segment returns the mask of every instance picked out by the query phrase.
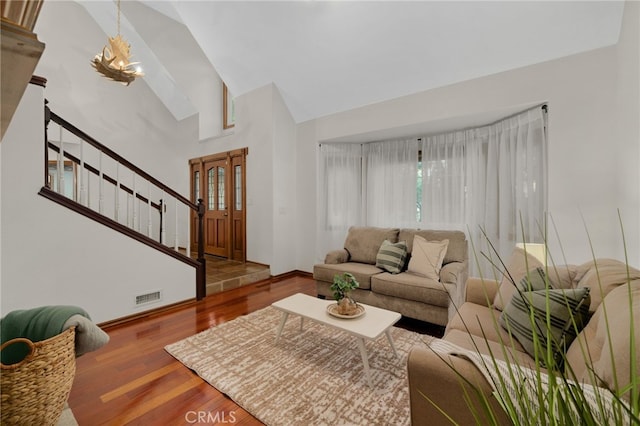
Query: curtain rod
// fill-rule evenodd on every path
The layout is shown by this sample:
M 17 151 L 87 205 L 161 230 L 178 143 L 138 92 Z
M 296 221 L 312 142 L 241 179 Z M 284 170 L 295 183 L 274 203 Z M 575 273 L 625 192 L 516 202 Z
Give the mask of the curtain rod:
M 493 122 L 487 124 L 476 126 L 469 127 L 448 131 L 442 133 L 438 133 L 433 135 L 428 136 L 432 136 L 450 133 L 455 132 L 464 131 L 481 128 L 485 127 L 492 126 L 498 123 L 515 117 L 527 111 L 529 111 L 539 107 L 543 110 L 544 113 L 548 113 L 548 104 L 545 103 L 540 105 L 529 108 L 526 109 L 505 117 L 499 119 Z M 422 141 L 423 137 L 418 137 L 417 140 Z
M 517 116 L 527 111 L 532 110 L 538 107 L 542 109 L 544 113 L 548 113 L 548 103 L 544 103 L 537 106 L 531 107 L 508 116 L 499 119 L 493 122 L 486 124 L 448 131 L 441 133 L 433 134 L 437 135 L 454 132 L 463 131 L 485 127 L 494 125 L 500 122 Z M 392 140 L 405 139 L 409 139 L 412 137 L 416 137 L 417 141 L 421 141 L 424 139 L 421 137 L 410 136 L 406 137 L 401 137 L 392 139 Z M 353 142 L 354 144 L 358 144 L 362 145 L 378 141 L 370 141 L 368 142 Z M 335 144 L 330 142 L 324 142 L 326 144 Z M 334 142 L 336 144 L 343 143 L 345 142 Z M 323 143 L 323 142 L 318 143 L 320 147 Z

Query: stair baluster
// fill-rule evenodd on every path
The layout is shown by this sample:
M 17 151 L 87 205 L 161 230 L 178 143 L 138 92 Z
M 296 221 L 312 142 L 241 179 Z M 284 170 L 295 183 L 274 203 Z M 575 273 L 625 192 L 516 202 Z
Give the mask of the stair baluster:
M 196 297 L 199 301 L 206 294 L 204 248 L 202 243 L 204 206 L 201 199 L 197 204 L 192 202 L 52 112 L 45 103 L 45 183 L 39 194 L 111 228 L 138 240 L 196 268 Z M 197 260 L 191 259 L 191 237 L 188 231 L 192 213 L 198 217 L 198 231 L 199 239 Z M 71 162 L 78 178 L 73 178 L 71 194 L 66 194 L 65 187 L 70 184 L 65 182 L 65 162 Z M 173 247 L 167 246 L 166 224 L 167 216 L 173 214 L 175 223 Z M 57 154 L 57 179 L 54 183 L 49 180 L 48 161 L 50 153 Z M 51 121 L 59 125 L 60 143 L 56 144 L 48 140 L 48 127 Z M 63 139 L 63 129 L 79 138 L 80 144 L 68 143 L 65 150 Z M 186 255 L 180 251 L 180 232 L 181 226 L 186 229 Z M 98 191 L 98 212 L 91 208 L 91 199 L 92 187 Z M 122 218 L 120 198 L 123 193 L 126 198 L 126 217 Z M 111 196 L 111 191 L 105 192 L 105 182 L 114 186 L 113 202 L 104 199 Z M 152 201 L 152 187 L 154 192 L 160 191 L 162 197 L 158 203 Z M 153 238 L 154 223 L 156 219 L 159 232 L 158 239 Z M 182 224 L 180 210 L 186 207 L 187 211 Z M 141 232 L 143 220 L 146 216 L 146 232 Z M 175 203 L 167 204 L 167 197 L 172 197 Z M 97 182 L 92 182 L 91 178 L 92 174 L 99 178 Z M 131 171 L 130 175 L 121 171 L 123 167 Z M 158 211 L 158 218 L 151 215 L 154 210 Z M 57 182 L 57 192 L 51 187 Z M 98 167 L 91 166 L 91 162 L 98 163 Z M 173 204 L 174 210 L 166 209 Z M 148 209 L 145 216 L 143 206 Z

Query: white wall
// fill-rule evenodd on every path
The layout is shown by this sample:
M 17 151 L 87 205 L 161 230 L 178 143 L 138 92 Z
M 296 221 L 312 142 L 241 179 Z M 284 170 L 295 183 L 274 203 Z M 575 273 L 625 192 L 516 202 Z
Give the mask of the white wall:
M 91 68 L 90 61 L 107 43 L 107 37 L 83 7 L 74 1 L 44 2 L 35 30 L 39 38 L 47 45 L 34 74 L 48 79 L 45 95 L 52 110 L 60 116 L 181 194 L 189 194 L 189 169 L 184 147 L 197 142 L 199 135 L 199 123 L 197 114 L 178 122 L 141 78 L 128 86 L 106 79 Z M 179 232 L 181 246 L 186 246 L 187 224 L 185 219 Z M 211 79 L 219 84 L 219 79 L 213 71 Z M 56 139 L 56 125 L 50 125 Z M 145 188 L 146 184 L 138 182 L 138 187 Z
M 279 91 L 274 86 L 273 95 L 273 180 L 273 208 L 274 208 L 272 261 L 271 274 L 276 275 L 291 271 L 296 269 L 297 234 L 293 232 L 298 214 L 296 167 L 296 125 Z
M 247 260 L 269 265 L 273 276 L 296 269 L 296 246 L 297 237 L 291 231 L 292 224 L 296 223 L 298 204 L 296 198 L 296 126 L 276 87 L 271 84 L 235 98 L 236 118 L 235 127 L 218 137 L 208 139 L 192 144 L 188 147 L 188 157 L 192 158 L 247 147 L 248 151 L 246 167 L 247 201 Z
M 281 201 L 278 205 L 287 207 L 286 214 L 274 221 L 274 194 L 292 194 L 287 185 L 294 185 L 295 126 L 274 86 L 268 85 L 236 99 L 237 122 L 234 129 L 222 131 L 221 118 L 213 118 L 208 125 L 216 127 L 217 136 L 199 140 L 202 129 L 197 116 L 177 122 L 142 79 L 126 87 L 103 78 L 90 67 L 89 61 L 106 41 L 106 37 L 93 22 L 85 10 L 74 2 L 51 2 L 42 11 L 35 31 L 48 45 L 35 73 L 49 79 L 44 93 L 54 111 L 146 171 L 185 195 L 189 192 L 188 159 L 248 146 L 247 169 L 247 256 L 249 260 L 269 265 L 280 274 L 294 269 L 295 249 L 290 233 L 282 230 L 285 224 L 295 219 L 295 199 L 288 205 Z M 88 310 L 95 321 L 103 321 L 128 315 L 137 311 L 132 302 L 134 295 L 158 289 L 163 290 L 164 300 L 150 308 L 190 298 L 195 295 L 195 271 L 191 268 L 70 212 L 36 194 L 42 184 L 43 96 L 41 88 L 38 96 L 24 99 L 22 122 L 15 118 L 2 143 L 2 236 L 2 286 L 0 306 L 3 311 L 45 304 L 77 304 Z M 211 94 L 212 98 L 221 100 L 220 78 L 213 72 L 208 83 L 198 70 L 197 83 L 188 89 L 210 92 L 211 84 L 220 92 Z M 277 154 L 288 160 L 288 166 L 280 171 L 274 164 L 273 157 Z M 288 146 L 281 151 L 275 148 L 274 130 L 277 125 L 279 138 Z M 283 183 L 279 191 L 274 190 L 274 178 Z M 159 264 L 163 267 L 149 272 L 147 266 Z M 276 225 L 280 230 L 280 238 L 273 238 Z M 181 246 L 185 244 L 186 233 L 182 230 Z M 277 260 L 272 259 L 275 251 L 282 253 Z M 78 43 L 77 34 L 83 34 L 82 43 Z M 14 181 L 21 181 L 21 185 L 6 185 Z M 16 144 L 27 139 L 30 144 Z M 73 145 L 67 145 L 67 149 L 78 149 Z M 20 163 L 11 160 L 20 157 Z
M 236 118 L 235 126 L 218 137 L 210 138 L 186 146 L 188 159 L 247 147 L 246 168 L 247 204 L 246 208 L 247 260 L 268 265 L 272 264 L 273 219 L 273 89 L 271 84 L 235 98 Z
M 2 312 L 44 305 L 64 304 L 81 306 L 90 313 L 94 321 L 101 322 L 121 317 L 159 306 L 189 299 L 195 297 L 195 269 L 101 225 L 37 195 L 43 183 L 44 103 L 43 88 L 29 85 L 0 146 L 2 182 L 1 245 L 1 290 L 0 305 Z M 161 301 L 138 308 L 134 306 L 135 295 L 161 290 L 163 297 Z
M 296 191 L 298 202 L 298 217 L 296 225 L 296 231 L 298 246 L 296 259 L 297 265 L 296 269 L 303 271 L 311 272 L 314 264 L 323 261 L 322 255 L 316 256 L 316 232 L 318 216 L 316 177 L 317 173 L 317 165 L 316 161 L 317 151 L 316 121 L 312 120 L 297 125 L 297 131 L 296 164 L 297 182 Z
M 2 288 L 3 288 L 2 279 L 2 240 L 3 242 L 2 233 L 2 204 L 3 206 L 2 200 L 1 191 L 0 193 L 0 315 L 1 317 Z M 1 141 L 0 144 L 0 191 L 2 188 L 2 152 Z
M 273 85 L 268 85 L 244 95 L 236 99 L 236 130 L 234 135 L 236 143 L 249 147 L 246 161 L 247 199 L 246 229 L 247 235 L 247 259 L 278 268 L 273 263 L 273 213 L 274 209 L 273 188 L 273 170 L 274 166 L 273 147 Z
M 630 261 L 635 265 L 640 265 L 640 241 L 640 213 L 632 214 L 640 211 L 640 41 L 640 3 L 627 1 L 625 5 L 625 12 L 621 37 L 617 47 L 618 76 L 617 99 L 618 103 L 619 121 L 615 126 L 619 131 L 617 142 L 618 160 L 621 166 L 615 168 L 616 172 L 617 184 L 619 188 L 618 199 L 622 200 L 621 209 L 624 214 L 625 235 L 630 236 L 629 241 Z M 636 173 L 635 179 L 632 173 L 633 169 Z
M 198 138 L 202 140 L 220 135 L 222 129 L 222 81 L 213 66 L 207 59 L 187 27 L 179 23 L 141 2 L 122 2 L 122 11 L 169 73 L 179 88 L 198 111 Z
M 626 234 L 631 263 L 640 267 L 640 211 L 637 185 L 639 149 L 638 128 L 638 82 L 638 3 L 626 2 L 625 23 L 619 45 L 592 51 L 412 95 L 320 118 L 300 125 L 298 131 L 298 182 L 306 191 L 298 191 L 301 216 L 317 211 L 315 193 L 305 193 L 315 187 L 314 158 L 309 158 L 313 148 L 321 141 L 427 123 L 438 125 L 444 120 L 468 116 L 474 117 L 487 111 L 512 109 L 517 106 L 549 102 L 549 210 L 557 227 L 569 263 L 580 263 L 592 258 L 582 216 L 592 238 L 597 256 L 624 259 L 616 209 L 620 208 L 627 230 Z M 310 271 L 312 266 L 308 259 L 322 260 L 323 254 L 314 252 L 315 231 L 310 224 L 300 224 L 300 251 L 298 269 Z M 557 243 L 551 241 L 551 252 L 559 256 Z
M 339 113 L 295 125 L 276 87 L 271 84 L 236 98 L 236 127 L 223 132 L 219 122 L 209 123 L 217 136 L 201 139 L 203 117 L 196 116 L 177 122 L 142 80 L 125 87 L 100 77 L 88 64 L 107 39 L 76 2 L 46 2 L 35 30 L 47 46 L 36 73 L 49 79 L 45 92 L 53 110 L 185 195 L 189 189 L 188 159 L 248 146 L 247 167 L 247 259 L 270 265 L 275 275 L 295 269 L 307 271 L 324 255 L 316 253 L 316 161 L 318 141 L 368 134 L 419 125 L 436 126 L 448 121 L 548 101 L 550 108 L 549 210 L 553 215 L 569 262 L 581 262 L 591 257 L 581 215 L 585 220 L 599 256 L 623 258 L 616 208 L 622 209 L 631 263 L 640 267 L 640 162 L 638 86 L 640 48 L 639 3 L 627 2 L 619 45 Z M 107 231 L 34 194 L 41 185 L 41 173 L 18 173 L 15 159 L 41 155 L 41 126 L 30 125 L 10 130 L 13 136 L 0 144 L 2 198 L 0 209 L 2 310 L 44 303 L 72 303 L 87 307 L 98 322 L 130 313 L 130 294 L 162 287 L 166 289 L 165 303 L 194 296 L 192 268 L 171 265 L 172 271 L 151 277 L 140 266 L 164 261 L 165 256 L 120 236 L 103 235 Z M 87 236 L 104 241 L 91 256 L 77 273 L 68 274 L 73 257 L 87 254 Z M 200 74 L 185 91 L 192 97 L 199 84 L 217 97 L 216 79 L 202 83 Z M 116 277 L 106 266 L 110 261 L 124 264 Z M 171 67 L 170 72 L 188 72 L 188 67 Z M 41 171 L 41 158 L 29 167 Z M 182 75 L 177 83 L 186 85 L 190 80 Z M 35 139 L 38 145 L 15 143 Z M 42 107 L 31 97 L 36 112 Z

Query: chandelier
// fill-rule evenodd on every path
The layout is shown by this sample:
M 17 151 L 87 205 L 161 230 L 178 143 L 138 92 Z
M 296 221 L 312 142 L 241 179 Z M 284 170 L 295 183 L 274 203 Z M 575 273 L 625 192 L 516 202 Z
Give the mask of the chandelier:
M 109 46 L 105 46 L 100 53 L 95 56 L 92 61 L 92 66 L 102 75 L 110 79 L 121 83 L 127 86 L 137 78 L 145 76 L 137 62 L 130 62 L 130 44 L 120 35 L 120 0 L 117 0 L 117 33 L 116 37 L 108 37 Z

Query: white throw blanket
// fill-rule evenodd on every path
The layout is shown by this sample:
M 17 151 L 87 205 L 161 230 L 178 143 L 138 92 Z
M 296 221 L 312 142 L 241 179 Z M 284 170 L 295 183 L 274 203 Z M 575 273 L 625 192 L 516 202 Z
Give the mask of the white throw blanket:
M 454 356 L 466 359 L 473 363 L 491 385 L 495 395 L 504 407 L 506 401 L 513 401 L 514 414 L 517 418 L 516 425 L 537 424 L 536 418 L 531 418 L 530 412 L 538 413 L 540 399 L 537 395 L 545 395 L 542 399 L 545 406 L 544 412 L 548 419 L 548 424 L 557 424 L 557 421 L 549 420 L 552 416 L 558 419 L 559 402 L 568 400 L 569 393 L 578 394 L 570 389 L 581 388 L 580 392 L 598 424 L 603 425 L 630 425 L 631 421 L 628 414 L 624 414 L 629 408 L 624 401 L 615 398 L 611 392 L 607 389 L 569 380 L 564 381 L 560 378 L 550 386 L 549 377 L 546 373 L 538 372 L 514 363 L 508 363 L 477 352 L 465 349 L 441 339 L 434 339 L 428 345 L 433 351 L 441 356 L 446 355 Z M 568 407 L 575 424 L 580 424 L 585 411 L 582 406 L 577 406 L 572 401 L 568 401 Z M 550 391 L 555 391 L 555 397 L 548 395 Z

